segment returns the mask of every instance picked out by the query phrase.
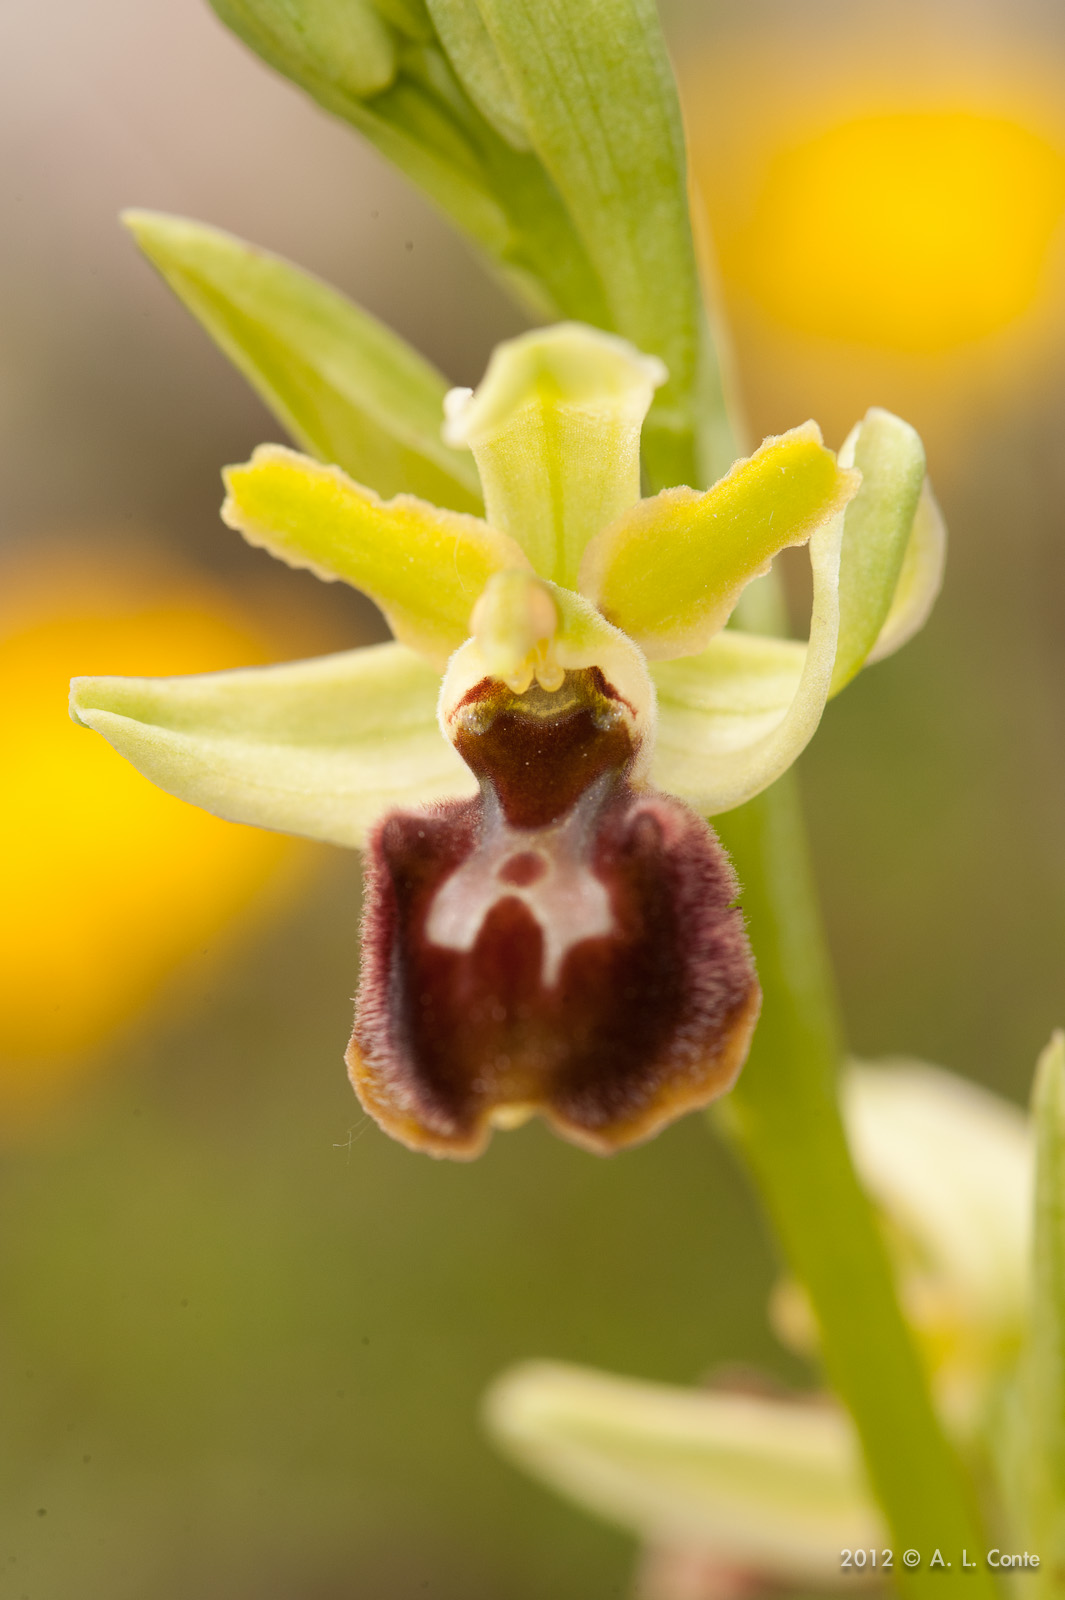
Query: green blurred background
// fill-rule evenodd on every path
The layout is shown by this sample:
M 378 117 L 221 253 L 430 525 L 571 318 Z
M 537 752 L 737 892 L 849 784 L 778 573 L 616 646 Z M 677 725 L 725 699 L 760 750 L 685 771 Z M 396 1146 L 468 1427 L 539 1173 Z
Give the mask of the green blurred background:
M 698 1117 L 607 1163 L 560 1145 L 535 1126 L 504 1137 L 473 1167 L 439 1165 L 388 1143 L 358 1110 L 341 1066 L 357 975 L 358 861 L 207 820 L 151 790 L 64 716 L 68 672 L 194 670 L 320 652 L 384 636 L 370 606 L 245 548 L 217 522 L 218 469 L 278 430 L 134 252 L 114 216 L 130 203 L 191 214 L 284 253 L 341 285 L 464 383 L 477 381 L 492 343 L 522 324 L 461 243 L 379 160 L 248 55 L 197 0 L 9 0 L 1 13 L 0 358 L 0 663 L 4 677 L 0 969 L 2 1476 L 0 1596 L 29 1600 L 582 1600 L 630 1593 L 632 1545 L 552 1499 L 495 1457 L 477 1427 L 479 1394 L 507 1362 L 542 1354 L 686 1384 L 737 1360 L 808 1382 L 764 1324 L 774 1254 L 742 1175 Z M 697 172 L 718 238 L 740 384 L 754 438 L 817 415 L 834 445 L 870 403 L 899 409 L 922 430 L 952 538 L 947 587 L 926 633 L 835 702 L 801 767 L 825 909 L 853 1049 L 933 1059 L 1023 1099 L 1037 1049 L 1065 1014 L 1065 630 L 1065 16 L 1052 5 L 995 3 L 716 5 L 671 0 L 664 14 L 683 78 Z

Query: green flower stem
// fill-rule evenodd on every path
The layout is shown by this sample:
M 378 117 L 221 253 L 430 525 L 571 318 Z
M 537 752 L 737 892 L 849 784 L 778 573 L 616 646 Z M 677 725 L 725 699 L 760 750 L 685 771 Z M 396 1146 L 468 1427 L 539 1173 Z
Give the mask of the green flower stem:
M 896 1583 L 906 1594 L 949 1593 L 963 1583 L 969 1600 L 989 1600 L 997 1591 L 990 1572 L 981 1564 L 984 1547 L 974 1501 L 963 1467 L 942 1432 L 912 1337 L 899 1306 L 890 1262 L 873 1211 L 854 1169 L 842 1122 L 836 1082 L 844 1048 L 831 963 L 822 927 L 795 775 L 789 772 L 753 801 L 713 820 L 737 870 L 765 999 L 750 1056 L 736 1087 L 717 1111 L 717 1119 L 740 1149 L 755 1179 L 791 1266 L 807 1290 L 816 1314 L 827 1378 L 851 1413 L 860 1437 L 870 1482 L 888 1524 Z M 746 589 L 734 619 L 750 631 L 787 635 L 787 619 L 778 579 L 772 572 Z M 742 431 L 719 376 L 701 420 L 703 454 L 743 451 Z M 706 324 L 704 362 L 720 374 L 717 344 Z M 900 1559 L 907 1548 L 921 1552 L 921 1566 L 908 1569 Z M 928 1566 L 937 1548 L 951 1567 Z M 977 1567 L 962 1569 L 962 1550 Z
M 995 1594 L 991 1575 L 982 1563 L 983 1543 L 962 1468 L 940 1428 L 910 1334 L 899 1308 L 890 1267 L 876 1220 L 852 1165 L 839 1110 L 835 1079 L 842 1050 L 831 973 L 818 913 L 796 782 L 790 773 L 745 807 L 714 821 L 738 870 L 765 997 L 750 1057 L 722 1118 L 743 1151 L 778 1230 L 786 1255 L 811 1297 L 819 1324 L 824 1362 L 830 1382 L 849 1408 L 860 1433 L 870 1480 L 889 1525 L 896 1581 L 907 1594 L 948 1593 L 963 1586 L 971 1600 Z M 921 1552 L 921 1566 L 908 1570 L 900 1559 L 905 1548 Z M 936 1548 L 952 1566 L 930 1569 L 928 1564 Z M 963 1571 L 962 1550 L 978 1565 Z

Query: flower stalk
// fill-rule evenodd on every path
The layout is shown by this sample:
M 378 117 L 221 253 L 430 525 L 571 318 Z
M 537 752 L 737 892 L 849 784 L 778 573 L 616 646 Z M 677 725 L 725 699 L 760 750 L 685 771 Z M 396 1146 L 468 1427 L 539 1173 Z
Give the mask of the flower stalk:
M 746 1158 L 793 1269 L 804 1284 L 814 1307 L 827 1376 L 851 1412 L 861 1440 L 869 1478 L 887 1519 L 896 1556 L 895 1580 L 911 1595 L 961 1588 L 969 1595 L 990 1596 L 995 1588 L 986 1567 L 961 1572 L 961 1550 L 982 1550 L 980 1529 L 962 1466 L 941 1430 L 909 1328 L 902 1316 L 882 1236 L 854 1168 L 840 1116 L 837 1083 L 842 1044 L 830 967 L 818 911 L 795 778 L 788 773 L 766 792 L 720 820 L 719 831 L 736 865 L 764 991 L 763 1011 L 746 1066 L 720 1117 Z M 957 1551 L 952 1569 L 902 1568 L 897 1555 L 905 1549 Z

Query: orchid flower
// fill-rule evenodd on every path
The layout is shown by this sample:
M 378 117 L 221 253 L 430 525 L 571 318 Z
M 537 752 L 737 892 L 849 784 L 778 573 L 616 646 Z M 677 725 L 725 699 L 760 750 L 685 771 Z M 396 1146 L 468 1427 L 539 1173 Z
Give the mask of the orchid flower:
M 939 1407 L 959 1443 L 990 1457 L 1003 1502 L 1003 1546 L 1009 1537 L 1048 1558 L 1059 1545 L 1065 1491 L 1062 1412 L 1050 1402 L 1061 1395 L 1065 1328 L 1063 1202 L 1065 1198 L 1065 1039 L 1058 1033 L 1039 1059 L 1033 1096 L 1033 1131 L 1018 1108 L 944 1070 L 913 1061 L 851 1066 L 843 1080 L 844 1113 L 855 1160 L 889 1230 L 902 1299 L 931 1372 Z M 869 1558 L 888 1542 L 866 1479 L 856 1436 L 846 1413 L 828 1396 L 670 1388 L 556 1363 L 532 1361 L 503 1374 L 486 1397 L 487 1427 L 509 1456 L 576 1502 L 639 1535 L 649 1548 L 647 1600 L 666 1600 L 674 1574 L 686 1574 L 692 1600 L 758 1592 L 768 1584 L 831 1586 L 885 1575 Z M 800 1319 L 793 1291 L 784 1308 L 773 1306 L 778 1327 L 810 1354 L 812 1323 Z
M 539 1111 L 567 1138 L 601 1153 L 649 1136 L 667 1121 L 725 1091 L 741 1068 L 760 1001 L 731 866 L 703 818 L 744 803 L 787 769 L 811 737 L 829 695 L 920 626 L 938 586 L 943 538 L 916 433 L 888 412 L 870 411 L 835 458 L 811 422 L 769 440 L 705 492 L 684 486 L 640 498 L 640 429 L 666 369 L 619 338 L 575 323 L 535 331 L 499 346 L 477 391 L 451 390 L 382 327 L 294 269 L 194 224 L 133 217 L 141 242 L 296 434 L 326 461 L 270 444 L 227 473 L 223 521 L 284 562 L 361 588 L 382 608 L 395 640 L 310 662 L 180 679 L 78 678 L 71 711 L 161 787 L 223 817 L 367 851 L 362 978 L 348 1068 L 365 1107 L 397 1139 L 439 1155 L 475 1156 L 491 1131 Z M 725 627 L 744 589 L 787 546 L 807 545 L 814 579 L 810 636 L 805 644 Z

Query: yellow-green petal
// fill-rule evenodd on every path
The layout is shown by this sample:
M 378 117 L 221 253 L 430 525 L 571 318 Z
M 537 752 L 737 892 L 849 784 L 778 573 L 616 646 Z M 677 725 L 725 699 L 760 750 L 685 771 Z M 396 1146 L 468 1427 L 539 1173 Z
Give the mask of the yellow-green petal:
M 342 579 L 365 592 L 380 606 L 397 638 L 442 668 L 453 650 L 470 634 L 470 614 L 489 577 L 496 571 L 528 565 L 519 545 L 475 517 L 438 508 L 405 494 L 386 502 L 335 467 L 323 465 L 284 447 L 268 445 L 258 448 L 248 464 L 225 469 L 228 494 L 222 510 L 223 520 L 251 542 L 295 567 L 307 568 L 326 580 Z
M 683 798 L 706 816 L 734 809 L 767 787 L 793 763 L 814 733 L 827 700 L 835 655 L 839 616 L 838 587 L 842 518 L 836 515 L 808 543 L 814 584 L 809 644 L 730 630 L 719 633 L 698 656 L 652 664 L 652 673 L 658 693 L 658 735 L 652 777 L 656 785 Z
M 925 452 L 917 432 L 901 419 L 880 408 L 871 409 L 851 433 L 838 454 L 841 466 L 856 468 L 861 474 L 861 487 L 846 509 L 840 571 L 840 631 L 831 692 L 836 693 L 855 676 L 874 648 L 891 609 L 910 542 L 925 474 Z
M 71 683 L 71 713 L 74 720 L 101 733 L 114 748 L 159 787 L 220 817 L 351 847 L 360 846 L 373 822 L 387 809 L 476 792 L 472 776 L 440 733 L 437 721 L 438 674 L 403 645 L 390 643 L 305 662 L 179 678 L 83 677 Z
M 688 488 L 670 489 L 639 503 L 591 541 L 584 555 L 578 585 L 614 623 L 635 638 L 649 658 L 663 660 L 697 653 L 724 626 L 746 584 L 767 571 L 774 556 L 786 546 L 801 544 L 842 513 L 861 481 L 856 473 L 840 468 L 814 423 L 809 422 L 778 437 L 767 439 L 752 457 L 737 462 L 726 476 L 702 495 Z
M 639 432 L 656 387 L 666 375 L 660 361 L 642 355 L 625 341 L 579 324 L 563 324 L 524 335 L 497 346 L 477 391 L 456 390 L 449 396 L 446 438 L 453 445 L 467 445 L 473 452 L 481 478 L 488 521 L 522 546 L 537 573 L 572 589 L 587 541 L 639 499 Z
M 795 1584 L 839 1582 L 841 1549 L 881 1545 L 882 1527 L 866 1487 L 855 1433 L 844 1413 L 827 1404 L 672 1388 L 545 1361 L 518 1367 L 501 1378 L 487 1396 L 486 1419 L 494 1439 L 525 1468 L 577 1503 L 661 1546 L 704 1552 L 723 1567 Z
M 477 513 L 481 507 L 478 478 L 468 455 L 445 446 L 441 436 L 446 380 L 401 338 L 335 290 L 287 262 L 223 232 L 183 218 L 131 210 L 122 217 L 148 259 L 300 445 L 321 460 L 334 463 L 384 497 L 405 491 L 452 509 Z

